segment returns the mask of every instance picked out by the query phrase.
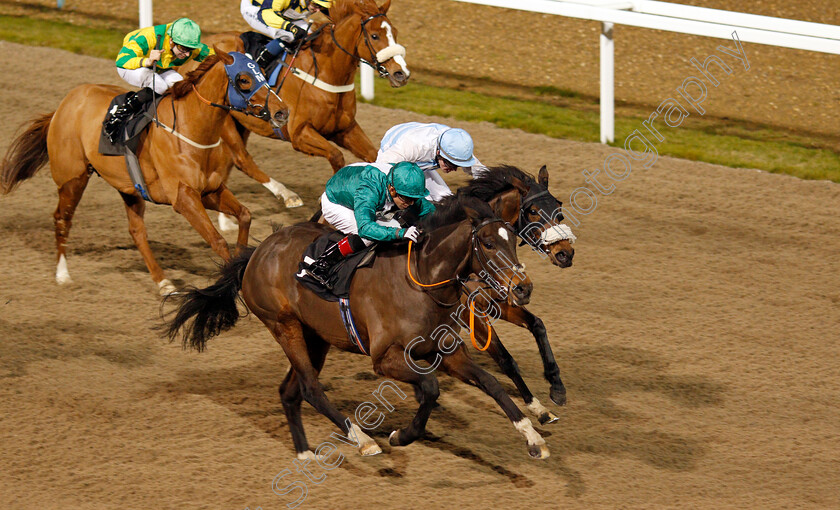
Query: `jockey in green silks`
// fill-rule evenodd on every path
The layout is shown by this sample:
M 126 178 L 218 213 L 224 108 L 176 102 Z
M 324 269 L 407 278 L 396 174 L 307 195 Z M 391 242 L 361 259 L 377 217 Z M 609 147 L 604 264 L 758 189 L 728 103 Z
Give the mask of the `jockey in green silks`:
M 142 109 L 145 103 L 152 100 L 155 94 L 162 95 L 184 77 L 173 68 L 184 64 L 191 60 L 202 62 L 208 57 L 215 54 L 213 49 L 200 42 L 201 34 L 200 27 L 193 21 L 187 18 L 179 18 L 171 23 L 152 26 L 135 30 L 126 35 L 116 59 L 116 66 L 118 75 L 132 86 L 140 87 L 140 91 L 127 93 L 124 105 L 117 107 L 112 111 L 110 120 L 104 127 L 112 143 L 114 143 L 122 125 L 128 118 Z
M 417 242 L 420 236 L 419 230 L 414 225 L 404 229 L 392 216 L 399 210 L 406 210 L 418 219 L 435 211 L 434 205 L 424 198 L 430 193 L 424 185 L 425 178 L 423 172 L 415 163 L 401 162 L 395 165 L 383 164 L 353 165 L 342 168 L 327 182 L 326 189 L 321 198 L 323 217 L 331 225 L 347 236 L 326 249 L 318 259 L 311 262 L 305 273 L 327 286 L 326 281 L 330 268 L 347 256 L 377 241 L 391 241 L 407 239 Z

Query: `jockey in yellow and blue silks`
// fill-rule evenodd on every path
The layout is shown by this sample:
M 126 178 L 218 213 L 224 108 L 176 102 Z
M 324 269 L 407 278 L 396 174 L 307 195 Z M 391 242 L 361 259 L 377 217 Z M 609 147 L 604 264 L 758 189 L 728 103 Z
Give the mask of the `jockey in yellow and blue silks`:
M 241 0 L 240 10 L 243 17 L 251 28 L 273 39 L 254 60 L 263 68 L 276 58 L 284 49 L 288 49 L 303 38 L 308 32 L 309 26 L 309 17 L 320 11 L 328 15 L 328 11 L 332 4 L 332 0 Z
M 418 219 L 435 211 L 434 205 L 424 198 L 430 193 L 425 187 L 423 171 L 415 164 L 410 162 L 401 162 L 394 165 L 353 165 L 342 168 L 327 182 L 326 189 L 321 198 L 323 217 L 327 222 L 347 236 L 329 248 L 306 269 L 306 273 L 325 285 L 330 268 L 343 258 L 377 241 L 393 241 L 403 239 L 418 241 L 420 233 L 415 226 L 403 227 L 395 220 L 388 218 L 388 214 L 401 210 L 407 210 Z
M 215 52 L 200 41 L 201 33 L 199 26 L 193 21 L 187 18 L 179 18 L 173 22 L 135 30 L 126 35 L 116 60 L 117 71 L 120 77 L 131 85 L 142 88 L 136 93 L 129 93 L 123 106 L 111 112 L 111 119 L 105 128 L 113 142 L 121 124 L 133 114 L 139 111 L 145 103 L 153 98 L 152 86 L 156 94 L 163 94 L 175 83 L 184 78 L 172 68 L 182 65 L 190 60 L 201 62 Z

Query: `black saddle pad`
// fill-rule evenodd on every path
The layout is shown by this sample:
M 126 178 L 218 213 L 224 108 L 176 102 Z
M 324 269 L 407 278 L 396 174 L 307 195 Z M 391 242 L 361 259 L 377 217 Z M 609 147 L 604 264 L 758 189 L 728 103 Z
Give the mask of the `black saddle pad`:
M 155 101 L 150 101 L 145 104 L 143 110 L 137 113 L 124 124 L 124 131 L 127 135 L 124 145 L 136 154 L 139 141 L 139 136 L 152 120 L 156 106 L 161 100 L 163 96 L 156 96 Z M 115 144 L 111 143 L 104 131 L 104 125 L 111 119 L 111 112 L 115 106 L 122 106 L 128 93 L 124 93 L 115 97 L 109 105 L 103 124 L 103 129 L 100 130 L 99 152 L 104 155 L 124 155 L 125 153 L 123 146 L 119 141 Z
M 333 287 L 332 291 L 323 287 L 319 282 L 306 275 L 300 276 L 307 265 L 302 260 L 299 264 L 299 272 L 296 278 L 300 283 L 327 301 L 337 301 L 341 298 L 348 298 L 350 286 L 354 272 L 359 268 L 369 266 L 375 257 L 374 244 L 362 250 L 347 257 L 330 269 L 328 280 Z M 335 231 L 323 234 L 307 247 L 303 255 L 315 260 L 330 245 L 342 239 L 346 235 L 340 232 Z
M 258 32 L 250 31 L 241 34 L 240 37 L 244 45 L 244 52 L 251 55 L 252 57 L 256 57 L 266 44 L 272 40 L 268 37 Z

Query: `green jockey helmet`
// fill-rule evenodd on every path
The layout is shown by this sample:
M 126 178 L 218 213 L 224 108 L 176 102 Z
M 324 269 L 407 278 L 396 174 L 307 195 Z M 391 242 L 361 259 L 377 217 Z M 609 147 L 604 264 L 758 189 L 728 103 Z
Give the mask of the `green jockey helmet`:
M 428 196 L 430 193 L 425 187 L 425 177 L 423 171 L 415 163 L 404 161 L 393 166 L 390 172 L 391 182 L 397 193 L 402 196 L 418 199 Z
M 325 9 L 329 9 L 330 8 L 332 4 L 332 0 L 310 0 L 312 4 L 313 3 Z
M 196 48 L 200 46 L 201 31 L 197 23 L 188 18 L 179 18 L 172 23 L 167 32 L 170 36 L 173 42 L 179 45 L 189 48 Z

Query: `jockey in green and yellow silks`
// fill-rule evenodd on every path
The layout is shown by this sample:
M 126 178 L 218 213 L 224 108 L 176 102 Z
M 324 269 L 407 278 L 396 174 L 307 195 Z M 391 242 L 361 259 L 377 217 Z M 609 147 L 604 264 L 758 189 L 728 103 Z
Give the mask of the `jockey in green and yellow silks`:
M 306 269 L 306 273 L 325 285 L 329 269 L 344 257 L 378 241 L 393 241 L 403 239 L 418 241 L 420 233 L 415 226 L 403 227 L 391 217 L 398 210 L 406 210 L 418 219 L 433 212 L 436 207 L 425 198 L 429 193 L 424 184 L 425 178 L 422 171 L 415 163 L 401 162 L 394 165 L 359 164 L 342 168 L 328 181 L 321 202 L 323 217 L 331 225 L 348 236 L 326 250 L 323 254 Z
M 310 24 L 309 19 L 312 15 L 320 11 L 327 15 L 333 0 L 241 0 L 240 10 L 243 17 L 253 29 L 273 39 L 255 59 L 258 64 L 263 68 L 283 51 L 302 39 L 308 32 Z
M 122 47 L 116 58 L 117 73 L 129 84 L 142 89 L 136 93 L 129 93 L 124 105 L 111 112 L 111 117 L 104 129 L 114 143 L 121 125 L 133 114 L 139 111 L 145 103 L 153 98 L 152 86 L 156 94 L 163 94 L 175 83 L 184 79 L 174 68 L 193 59 L 200 63 L 215 52 L 200 41 L 201 33 L 199 26 L 193 21 L 187 18 L 180 18 L 171 23 L 142 28 L 131 32 L 125 36 Z

